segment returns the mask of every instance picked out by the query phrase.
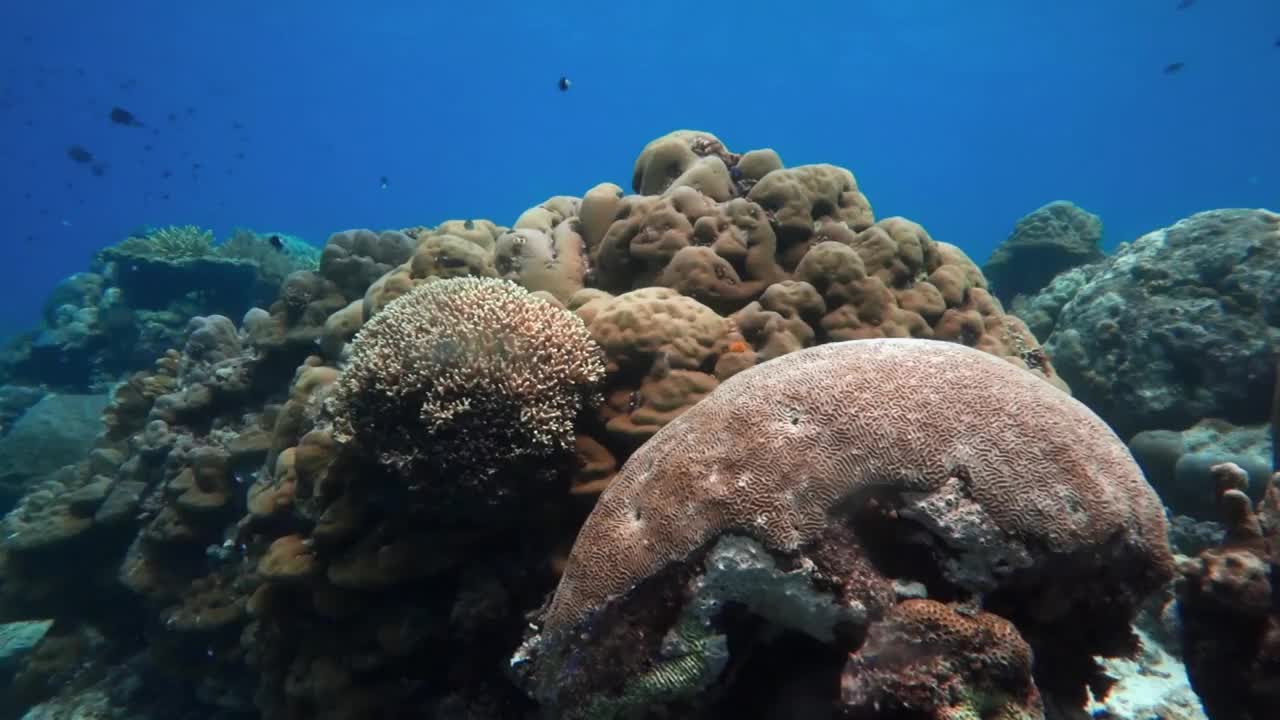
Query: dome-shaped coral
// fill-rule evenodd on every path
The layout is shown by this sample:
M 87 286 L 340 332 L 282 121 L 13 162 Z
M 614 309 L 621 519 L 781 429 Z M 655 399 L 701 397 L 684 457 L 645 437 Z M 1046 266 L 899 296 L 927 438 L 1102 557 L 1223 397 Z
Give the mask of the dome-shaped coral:
M 353 342 L 351 363 L 340 378 L 328 403 L 337 440 L 354 443 L 390 468 L 411 476 L 442 470 L 479 481 L 517 461 L 572 450 L 574 421 L 604 376 L 602 354 L 580 319 L 570 312 L 537 297 L 514 283 L 499 279 L 466 277 L 425 283 L 389 304 L 363 327 Z

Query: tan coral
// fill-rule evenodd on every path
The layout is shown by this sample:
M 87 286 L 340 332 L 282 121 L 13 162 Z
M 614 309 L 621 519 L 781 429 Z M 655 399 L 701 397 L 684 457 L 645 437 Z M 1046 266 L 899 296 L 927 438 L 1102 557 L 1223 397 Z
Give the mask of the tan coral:
M 714 157 L 724 166 L 736 164 L 737 156 L 727 151 L 719 139 L 710 133 L 690 130 L 676 130 L 652 141 L 642 149 L 635 163 L 632 181 L 633 191 L 641 195 L 658 195 L 670 188 L 675 180 L 685 174 L 703 158 Z
M 500 235 L 495 245 L 494 264 L 499 277 L 518 283 L 532 292 L 545 291 L 562 303 L 583 287 L 587 270 L 584 239 L 575 230 L 576 222 L 561 222 L 545 230 L 518 228 Z
M 609 227 L 616 217 L 620 203 L 624 193 L 621 187 L 612 183 L 602 183 L 593 187 L 583 196 L 579 210 L 579 218 L 582 224 L 581 232 L 589 254 L 594 254 Z
M 871 226 L 874 218 L 869 201 L 860 191 L 852 173 L 835 165 L 820 164 L 773 170 L 751 188 L 747 198 L 761 206 L 773 221 L 779 237 L 780 247 L 779 262 L 787 269 L 794 268 L 815 237 L 815 224 L 827 218 L 851 226 L 854 230 L 861 231 Z
M 673 369 L 698 369 L 710 357 L 716 343 L 724 334 L 726 327 L 723 319 L 711 309 L 670 289 L 653 287 L 629 292 L 612 299 L 595 313 L 589 325 L 590 334 L 605 351 L 610 368 L 637 368 L 645 372 L 661 357 Z

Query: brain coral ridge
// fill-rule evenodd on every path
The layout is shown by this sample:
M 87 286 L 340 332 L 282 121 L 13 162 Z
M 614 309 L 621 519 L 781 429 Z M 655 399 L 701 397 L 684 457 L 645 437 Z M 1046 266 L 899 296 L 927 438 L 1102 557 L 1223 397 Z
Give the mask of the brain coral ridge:
M 1122 443 L 1102 421 L 1078 401 L 1008 362 L 957 344 L 924 340 L 879 339 L 835 343 L 791 353 L 735 376 L 659 432 L 631 457 L 584 524 L 544 621 L 548 634 L 576 626 L 583 618 L 723 533 L 748 533 L 775 551 L 795 551 L 828 527 L 828 514 L 859 490 L 881 485 L 913 498 L 903 509 L 960 556 L 945 572 L 951 581 L 973 591 L 991 590 L 1011 570 L 1055 556 L 1087 565 L 1105 549 L 1109 562 L 1126 569 L 1131 590 L 1143 595 L 1172 576 L 1163 507 Z

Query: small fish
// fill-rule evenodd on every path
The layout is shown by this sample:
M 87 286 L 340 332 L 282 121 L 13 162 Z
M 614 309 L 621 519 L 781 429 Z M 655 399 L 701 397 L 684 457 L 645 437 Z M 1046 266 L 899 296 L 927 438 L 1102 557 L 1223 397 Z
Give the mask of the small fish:
M 569 90 L 571 86 L 571 81 L 567 77 L 562 75 L 558 81 L 558 86 L 559 90 L 563 92 Z
M 1193 6 L 1196 0 L 1181 0 L 1176 7 L 1176 10 L 1184 10 L 1189 8 Z
M 284 244 L 279 235 L 273 234 L 268 237 L 269 244 L 278 251 L 284 252 Z
M 131 112 L 118 106 L 112 108 L 109 114 L 109 118 L 112 123 L 130 127 L 144 127 L 144 124 Z
M 1279 37 L 1274 41 L 1273 46 L 1275 47 L 1280 48 L 1280 37 Z
M 85 164 L 93 163 L 94 157 L 92 153 L 80 145 L 73 145 L 67 149 L 67 156 L 76 163 Z
M 73 223 L 69 220 L 65 219 L 61 219 L 60 224 L 65 227 L 71 227 Z
M 1175 62 L 1164 66 L 1163 73 L 1170 75 L 1179 73 L 1184 67 L 1186 65 L 1182 62 Z
M 91 165 L 91 172 L 94 176 L 101 177 L 106 174 L 108 167 L 104 162 L 96 162 Z
M 380 189 L 384 190 L 388 189 L 389 185 L 389 181 L 388 177 L 384 175 L 380 177 Z

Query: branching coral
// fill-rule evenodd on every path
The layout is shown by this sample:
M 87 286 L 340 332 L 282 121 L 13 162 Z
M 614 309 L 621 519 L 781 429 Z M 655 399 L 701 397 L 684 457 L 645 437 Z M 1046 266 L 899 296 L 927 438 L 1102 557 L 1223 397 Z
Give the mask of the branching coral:
M 158 259 L 177 260 L 203 257 L 213 254 L 213 231 L 204 230 L 192 225 L 169 226 L 148 231 L 145 235 L 129 237 L 109 249 L 110 254 L 128 255 Z
M 517 460 L 544 456 L 573 448 L 574 419 L 589 401 L 605 370 L 600 351 L 578 317 L 507 281 L 467 277 L 426 283 L 392 302 L 363 327 L 353 343 L 351 365 L 339 379 L 329 405 L 337 439 L 356 443 L 388 466 L 408 475 L 447 469 L 480 479 Z

